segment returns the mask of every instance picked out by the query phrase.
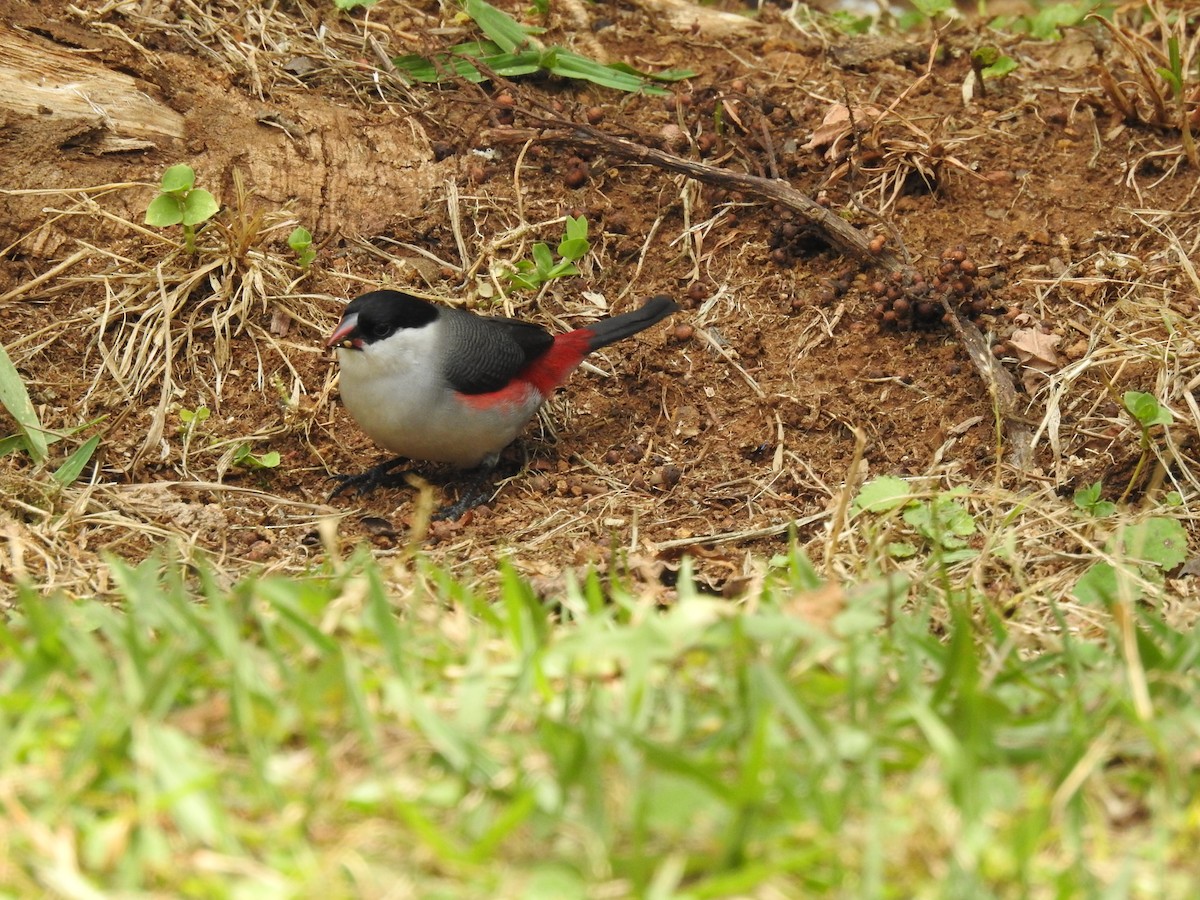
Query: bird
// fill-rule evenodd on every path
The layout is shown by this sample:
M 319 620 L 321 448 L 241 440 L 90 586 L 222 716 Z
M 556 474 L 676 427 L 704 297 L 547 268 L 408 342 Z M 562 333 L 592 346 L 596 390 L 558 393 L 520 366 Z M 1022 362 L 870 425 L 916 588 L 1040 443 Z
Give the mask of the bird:
M 353 486 L 361 494 L 403 476 L 388 475 L 406 460 L 445 463 L 459 469 L 475 469 L 486 477 L 494 469 L 502 450 L 515 440 L 542 405 L 590 353 L 653 326 L 680 308 L 666 295 L 653 296 L 638 309 L 556 335 L 535 323 L 515 319 L 480 315 L 463 308 L 438 304 L 397 290 L 385 289 L 362 294 L 349 302 L 325 346 L 337 349 L 342 403 L 363 432 L 396 457 L 360 474 L 333 476 L 339 482 L 329 499 Z M 455 519 L 485 499 L 486 493 L 464 491 L 458 503 L 439 511 L 435 518 Z

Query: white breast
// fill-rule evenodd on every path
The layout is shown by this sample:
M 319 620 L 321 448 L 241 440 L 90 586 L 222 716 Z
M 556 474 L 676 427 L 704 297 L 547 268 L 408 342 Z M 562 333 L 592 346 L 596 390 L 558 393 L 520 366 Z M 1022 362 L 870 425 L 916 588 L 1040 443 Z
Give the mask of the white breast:
M 391 453 L 416 460 L 443 462 L 466 468 L 477 466 L 492 454 L 497 454 L 517 437 L 541 404 L 543 398 L 532 388 L 514 393 L 509 403 L 482 409 L 461 399 L 427 361 L 440 359 L 438 322 L 419 328 L 402 329 L 385 340 L 364 346 L 362 350 L 338 349 L 341 394 L 344 405 L 366 434 Z

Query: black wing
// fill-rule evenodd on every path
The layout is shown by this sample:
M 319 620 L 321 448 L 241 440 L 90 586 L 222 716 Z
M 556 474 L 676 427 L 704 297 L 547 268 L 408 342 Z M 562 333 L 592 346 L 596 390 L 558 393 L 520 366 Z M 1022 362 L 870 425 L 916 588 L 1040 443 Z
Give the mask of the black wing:
M 461 348 L 447 360 L 445 370 L 452 387 L 457 391 L 467 394 L 481 394 L 500 390 L 529 363 L 547 351 L 554 341 L 553 336 L 536 324 L 507 318 L 478 316 L 462 310 L 445 310 L 449 346 Z

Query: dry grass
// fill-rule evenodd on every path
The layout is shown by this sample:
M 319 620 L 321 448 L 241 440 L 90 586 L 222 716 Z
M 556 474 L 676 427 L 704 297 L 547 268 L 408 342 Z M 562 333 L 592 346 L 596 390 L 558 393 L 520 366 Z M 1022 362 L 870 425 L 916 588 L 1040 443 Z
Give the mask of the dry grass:
M 330 430 L 334 377 L 310 336 L 327 332 L 337 312 L 332 296 L 374 281 L 347 265 L 329 272 L 318 285 L 291 261 L 283 243 L 297 216 L 255 200 L 251 184 L 229 199 L 227 212 L 200 236 L 200 254 L 188 256 L 176 236 L 112 212 L 113 196 L 147 194 L 150 185 L 114 183 L 46 194 L 46 220 L 21 241 L 26 247 L 52 226 L 78 236 L 102 228 L 104 242 L 77 236 L 52 265 L 5 294 L 5 304 L 56 301 L 65 312 L 6 343 L 43 392 L 58 392 L 59 429 L 107 414 L 104 449 L 86 484 L 47 490 L 14 456 L 5 460 L 7 574 L 32 577 L 79 595 L 106 592 L 96 581 L 96 553 L 102 546 L 135 557 L 165 543 L 215 554 L 223 566 L 301 571 L 321 549 L 313 539 L 323 518 L 342 514 L 279 483 L 227 482 L 236 449 L 278 439 L 294 441 L 293 478 L 319 480 Z M 1144 210 L 1128 252 L 1096 251 L 1048 278 L 1031 271 L 1021 281 L 1034 295 L 1025 309 L 1063 331 L 1065 358 L 1027 409 L 1040 470 L 968 478 L 950 437 L 925 474 L 928 485 L 968 485 L 985 548 L 1015 543 L 1005 564 L 990 558 L 962 569 L 961 578 L 1027 609 L 1033 631 L 1044 612 L 1014 599 L 1066 594 L 1103 540 L 1080 529 L 1062 493 L 1123 466 L 1130 475 L 1139 433 L 1116 399 L 1130 386 L 1155 393 L 1177 421 L 1150 446 L 1154 462 L 1141 482 L 1105 484 L 1150 509 L 1171 489 L 1183 499 L 1173 513 L 1195 533 L 1199 361 L 1194 324 L 1200 221 L 1188 211 Z M 710 207 L 695 181 L 661 179 L 655 201 L 663 211 L 635 241 L 597 232 L 586 276 L 623 273 L 603 296 L 514 296 L 500 275 L 512 261 L 527 256 L 531 243 L 561 234 L 564 201 L 521 186 L 539 175 L 527 143 L 511 166 L 511 182 L 445 183 L 444 208 L 431 212 L 449 238 L 440 251 L 407 239 L 347 240 L 379 269 L 445 294 L 447 270 L 475 302 L 563 327 L 622 305 L 657 268 L 677 266 L 712 289 L 688 316 L 697 333 L 691 365 L 720 363 L 745 396 L 784 407 L 799 400 L 730 349 L 720 335 L 761 308 L 763 283 L 787 297 L 803 292 L 780 277 L 765 281 L 747 254 L 750 204 L 735 200 Z M 721 440 L 645 450 L 704 479 L 703 491 L 730 498 L 744 527 L 723 527 L 700 505 L 663 507 L 585 458 L 572 464 L 570 480 L 583 485 L 581 502 L 554 506 L 515 481 L 505 488 L 541 510 L 505 529 L 505 542 L 525 550 L 530 571 L 595 559 L 594 523 L 619 521 L 625 549 L 640 555 L 710 552 L 733 571 L 746 572 L 770 539 L 794 526 L 820 559 L 833 527 L 834 565 L 847 578 L 865 567 L 863 535 L 827 523 L 861 473 L 814 467 L 777 411 L 769 421 L 774 443 L 768 464 L 748 474 L 731 464 Z M 428 112 L 429 97 L 404 88 L 381 62 L 382 48 L 418 40 L 392 22 L 341 17 L 325 28 L 312 5 L 179 4 L 165 20 L 161 8 L 119 2 L 81 11 L 79 19 L 156 59 L 152 46 L 166 34 L 261 95 L 314 84 L 415 117 Z M 886 218 L 913 177 L 940 185 L 948 167 L 970 174 L 969 149 L 985 131 L 938 134 L 908 110 L 929 74 L 931 62 L 860 133 L 850 152 L 830 167 L 831 184 L 850 177 L 856 204 Z M 798 357 L 826 352 L 855 313 L 844 301 L 832 310 L 814 305 L 799 312 Z M 495 547 L 466 526 L 437 532 L 439 557 L 463 569 L 490 569 Z M 182 440 L 178 410 L 212 407 L 214 434 Z M 543 435 L 575 416 L 574 398 L 552 404 L 542 422 Z M 657 414 L 680 432 L 690 426 L 677 401 L 663 397 Z M 271 400 L 251 411 L 229 408 L 232 385 Z M 68 352 L 81 361 L 88 380 L 54 369 L 53 358 Z M 480 108 L 485 96 L 471 89 L 447 99 Z M 317 66 L 299 75 L 290 63 L 301 56 Z M 61 400 L 67 387 L 83 388 L 70 406 Z M 653 517 L 654 538 L 640 530 L 645 517 Z M 602 357 L 595 371 L 614 371 Z
M 60 449 L 82 440 L 72 429 L 100 416 L 101 448 L 81 480 L 62 488 L 18 452 L 0 458 L 0 599 L 14 656 L 5 724 L 28 756 L 0 777 L 1 880 L 23 894 L 119 881 L 169 893 L 240 882 L 249 892 L 458 893 L 475 877 L 482 896 L 519 895 L 568 871 L 598 896 L 661 892 L 797 894 L 945 890 L 965 896 L 1055 884 L 1064 893 L 1136 882 L 1144 896 L 1184 897 L 1194 881 L 1194 625 L 1200 611 L 1193 565 L 1168 570 L 1130 560 L 1120 536 L 1131 525 L 1167 519 L 1200 536 L 1199 219 L 1183 153 L 1147 138 L 1129 144 L 1128 171 L 1102 174 L 1138 206 L 1076 234 L 1009 243 L 985 234 L 1012 305 L 1060 340 L 1057 359 L 1016 409 L 1004 409 L 955 350 L 961 334 L 879 334 L 854 288 L 823 304 L 812 297 L 846 268 L 821 253 L 783 270 L 766 261 L 776 211 L 749 196 L 714 196 L 693 180 L 595 153 L 591 193 L 571 195 L 559 184 L 549 143 L 523 138 L 495 164 L 464 152 L 418 220 L 397 217 L 385 234 L 330 236 L 313 271 L 300 270 L 283 241 L 299 216 L 241 185 L 189 255 L 176 234 L 138 223 L 154 185 L 120 180 L 39 194 L 45 214 L 0 255 L 29 267 L 0 300 L 9 349 Z M 563 328 L 623 308 L 644 292 L 688 293 L 687 339 L 669 331 L 652 350 L 596 357 L 587 390 L 563 394 L 542 413 L 522 472 L 475 521 L 429 525 L 436 489 L 336 508 L 323 502 L 327 470 L 372 450 L 336 406 L 336 372 L 320 346 L 343 297 L 384 281 Z M 390 71 L 386 54 L 468 34 L 442 12 L 393 3 L 350 18 L 320 3 L 117 2 L 80 8 L 77 19 L 159 65 L 168 53 L 193 53 L 257 99 L 318 90 L 441 136 L 492 129 L 486 91 L 408 89 Z M 929 66 L 886 80 L 887 110 L 852 130 L 824 174 L 845 218 L 884 230 L 917 267 L 995 207 L 1018 208 L 1024 192 L 970 202 L 983 152 L 1015 149 L 994 118 L 967 131 L 929 122 Z M 607 215 L 653 206 L 628 232 L 596 229 L 582 293 L 571 285 L 513 294 L 502 274 L 538 240 L 554 241 L 582 196 Z M 786 131 L 740 96 L 743 124 L 720 164 L 786 172 Z M 830 102 L 882 106 L 871 76 L 837 74 L 838 84 L 817 90 L 815 74 L 769 85 L 791 102 L 822 97 L 807 134 Z M 911 492 L 903 506 L 867 513 L 855 507 L 866 485 L 898 471 Z M 1151 392 L 1175 419 L 1144 434 L 1121 403 L 1125 390 Z M 1030 430 L 1032 463 L 1006 466 L 1005 417 Z M 280 448 L 284 464 L 265 475 L 234 464 L 241 446 Z M 1107 516 L 1080 509 L 1071 494 L 1098 479 L 1119 508 Z M 1101 565 L 1126 573 L 1103 603 L 1079 587 Z M 988 354 L 1012 333 L 1003 313 L 981 319 Z M 958 544 L 928 517 L 951 506 L 967 532 Z M 569 97 L 562 87 L 519 86 L 519 102 Z M 197 806 L 207 811 L 224 843 L 195 828 Z M 204 405 L 213 415 L 188 429 L 179 414 Z M 1168 164 L 1152 178 L 1135 170 L 1156 153 Z M 70 601 L 16 596 L 22 582 Z M 1072 81 L 1069 87 L 1101 103 L 1104 87 Z M 150 562 L 135 576 L 105 555 Z M 526 578 L 491 576 L 501 556 Z M 547 450 L 556 429 L 574 442 Z M 790 546 L 792 533 L 822 577 Z

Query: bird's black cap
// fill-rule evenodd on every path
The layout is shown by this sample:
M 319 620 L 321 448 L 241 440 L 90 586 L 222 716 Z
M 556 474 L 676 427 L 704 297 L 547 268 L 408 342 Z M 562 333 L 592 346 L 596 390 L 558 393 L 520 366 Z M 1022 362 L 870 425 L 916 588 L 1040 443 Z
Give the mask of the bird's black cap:
M 347 305 L 343 313 L 343 320 L 352 315 L 357 315 L 352 335 L 367 344 L 385 339 L 403 328 L 420 328 L 434 321 L 439 315 L 437 307 L 430 302 L 396 290 L 385 289 L 374 291 L 358 296 Z

